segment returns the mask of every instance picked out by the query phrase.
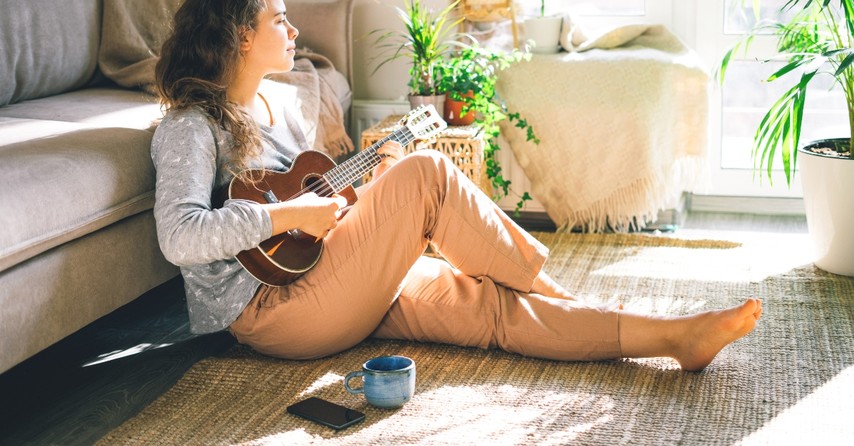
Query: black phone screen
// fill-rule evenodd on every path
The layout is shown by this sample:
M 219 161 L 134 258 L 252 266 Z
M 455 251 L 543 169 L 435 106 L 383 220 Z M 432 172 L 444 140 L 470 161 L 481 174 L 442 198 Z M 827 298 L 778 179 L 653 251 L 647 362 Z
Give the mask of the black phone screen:
M 364 419 L 365 415 L 358 411 L 315 397 L 311 397 L 290 406 L 286 409 L 290 413 L 327 426 L 337 429 L 342 429 L 358 422 Z

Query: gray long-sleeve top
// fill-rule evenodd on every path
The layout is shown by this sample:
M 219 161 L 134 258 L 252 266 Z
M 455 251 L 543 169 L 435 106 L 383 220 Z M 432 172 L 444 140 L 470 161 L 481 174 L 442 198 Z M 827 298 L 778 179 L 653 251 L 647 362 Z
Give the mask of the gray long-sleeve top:
M 151 153 L 156 171 L 156 189 L 154 213 L 160 247 L 167 259 L 180 267 L 185 283 L 191 331 L 195 333 L 209 333 L 225 329 L 237 318 L 254 295 L 260 283 L 239 264 L 234 256 L 241 251 L 252 248 L 272 235 L 272 224 L 269 216 L 258 203 L 246 200 L 227 200 L 222 208 L 212 209 L 212 193 L 230 182 L 233 176 L 225 166 L 230 161 L 232 136 L 209 121 L 201 110 L 192 108 L 168 113 L 155 131 L 151 146 Z M 251 168 L 263 167 L 281 172 L 289 169 L 296 154 L 308 148 L 302 132 L 292 118 L 283 123 L 259 127 L 263 149 L 260 158 L 249 162 Z

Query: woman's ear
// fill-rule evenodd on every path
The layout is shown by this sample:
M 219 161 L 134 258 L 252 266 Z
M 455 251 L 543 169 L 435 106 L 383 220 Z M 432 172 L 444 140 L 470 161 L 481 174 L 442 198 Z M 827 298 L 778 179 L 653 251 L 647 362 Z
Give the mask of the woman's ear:
M 255 31 L 252 29 L 247 27 L 243 27 L 239 32 L 240 38 L 240 53 L 246 53 L 251 49 Z

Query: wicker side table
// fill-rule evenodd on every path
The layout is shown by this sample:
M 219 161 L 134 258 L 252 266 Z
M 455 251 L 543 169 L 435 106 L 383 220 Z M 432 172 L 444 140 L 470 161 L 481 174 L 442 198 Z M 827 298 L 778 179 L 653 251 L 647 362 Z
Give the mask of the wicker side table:
M 404 148 L 406 153 L 422 149 L 434 149 L 448 156 L 461 171 L 484 191 L 490 197 L 493 191 L 486 173 L 486 166 L 484 162 L 484 150 L 487 143 L 474 125 L 467 126 L 450 126 L 437 136 L 429 140 L 411 142 Z M 363 150 L 390 134 L 399 128 L 399 122 L 403 115 L 391 115 L 362 132 L 361 139 L 361 146 Z M 363 181 L 368 182 L 372 178 L 370 173 L 364 177 Z

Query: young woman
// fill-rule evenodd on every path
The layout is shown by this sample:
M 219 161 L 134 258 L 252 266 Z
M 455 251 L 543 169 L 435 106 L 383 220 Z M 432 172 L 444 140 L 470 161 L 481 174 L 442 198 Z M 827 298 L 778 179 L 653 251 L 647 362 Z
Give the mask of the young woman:
M 431 150 L 404 156 L 400 144 L 386 143 L 378 152 L 386 156 L 375 172 L 375 179 L 359 191 L 359 201 L 342 217 L 343 196 L 323 197 L 310 193 L 273 205 L 244 200 L 229 200 L 221 207 L 212 207 L 211 195 L 247 168 L 287 171 L 298 152 L 307 149 L 304 137 L 284 107 L 273 107 L 265 75 L 292 70 L 298 29 L 288 22 L 284 0 L 186 0 L 176 15 L 173 34 L 164 45 L 156 71 L 158 87 L 167 113 L 155 133 L 151 150 L 157 173 L 155 214 L 159 241 L 166 258 L 182 268 L 192 329 L 198 333 L 228 329 L 242 342 L 265 354 L 292 359 L 316 358 L 342 351 L 370 336 L 500 348 L 525 355 L 562 360 L 595 360 L 626 357 L 672 357 L 686 370 L 702 370 L 724 346 L 751 331 L 761 313 L 761 302 L 752 298 L 733 308 L 677 317 L 653 317 L 626 312 L 620 307 L 594 307 L 578 301 L 541 271 L 548 250 L 513 222 L 445 157 Z M 264 286 L 239 265 L 234 255 L 293 228 L 324 239 L 324 252 L 316 266 L 292 284 L 280 287 Z M 448 262 L 421 256 L 431 240 Z

